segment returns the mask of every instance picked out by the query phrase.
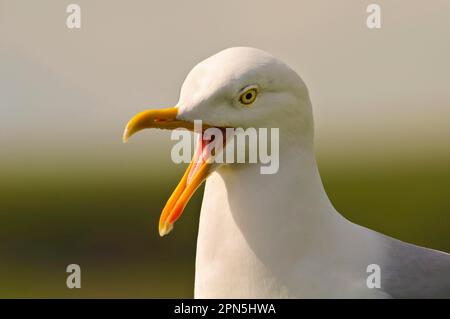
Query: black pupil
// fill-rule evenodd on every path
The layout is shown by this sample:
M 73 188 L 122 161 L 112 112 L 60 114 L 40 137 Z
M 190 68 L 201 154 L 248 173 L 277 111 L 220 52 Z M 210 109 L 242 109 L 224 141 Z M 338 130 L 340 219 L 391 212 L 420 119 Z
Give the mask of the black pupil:
M 249 92 L 249 94 L 248 92 L 245 96 L 247 100 L 250 100 L 252 98 L 253 94 Z

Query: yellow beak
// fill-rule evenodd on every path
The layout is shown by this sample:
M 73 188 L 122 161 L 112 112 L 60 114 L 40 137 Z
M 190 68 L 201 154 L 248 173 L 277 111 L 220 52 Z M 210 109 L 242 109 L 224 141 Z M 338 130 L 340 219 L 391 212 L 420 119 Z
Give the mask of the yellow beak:
M 126 143 L 130 137 L 139 131 L 148 128 L 152 128 L 167 129 L 172 130 L 178 128 L 184 128 L 188 129 L 192 131 L 194 127 L 193 123 L 176 119 L 178 112 L 178 107 L 173 107 L 171 108 L 160 109 L 154 110 L 147 110 L 137 114 L 128 122 L 123 135 L 123 142 Z
M 212 164 L 202 157 L 202 142 L 198 148 L 194 156 L 184 175 L 167 202 L 161 214 L 159 222 L 159 235 L 163 236 L 169 233 L 172 229 L 175 222 L 182 214 L 185 207 L 192 196 L 198 188 L 206 179 L 210 172 Z M 194 123 L 177 119 L 178 109 L 177 107 L 163 109 L 155 110 L 149 110 L 139 113 L 130 120 L 127 125 L 123 135 L 123 141 L 127 142 L 132 135 L 141 130 L 148 128 L 154 128 L 174 130 L 174 129 L 183 128 L 194 131 Z M 207 127 L 203 127 L 205 130 Z

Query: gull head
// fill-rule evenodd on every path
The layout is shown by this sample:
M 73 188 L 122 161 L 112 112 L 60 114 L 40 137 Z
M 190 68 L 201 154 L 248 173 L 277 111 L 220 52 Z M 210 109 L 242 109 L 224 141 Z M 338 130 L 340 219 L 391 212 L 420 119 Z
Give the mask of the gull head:
M 183 83 L 178 104 L 178 118 L 188 121 L 201 120 L 206 124 L 219 127 L 278 127 L 286 122 L 292 113 L 300 112 L 299 106 L 304 106 L 306 113 L 310 112 L 308 92 L 306 86 L 297 73 L 284 63 L 264 51 L 246 47 L 238 47 L 224 50 L 206 59 L 195 66 L 190 72 Z
M 268 53 L 257 49 L 246 47 L 237 47 L 224 50 L 206 59 L 195 66 L 190 72 L 183 83 L 177 105 L 170 108 L 143 111 L 132 118 L 128 123 L 123 135 L 124 143 L 135 133 L 146 128 L 156 128 L 172 130 L 182 128 L 194 131 L 194 121 L 202 120 L 202 129 L 215 128 L 222 130 L 229 128 L 280 128 L 280 139 L 297 140 L 303 143 L 312 143 L 313 127 L 312 112 L 307 88 L 299 75 L 288 66 Z M 217 167 L 202 155 L 209 144 L 200 138 L 200 143 L 190 164 L 181 180 L 168 201 L 160 217 L 159 232 L 162 237 L 171 231 L 174 223 L 181 215 L 187 203 L 196 190 Z

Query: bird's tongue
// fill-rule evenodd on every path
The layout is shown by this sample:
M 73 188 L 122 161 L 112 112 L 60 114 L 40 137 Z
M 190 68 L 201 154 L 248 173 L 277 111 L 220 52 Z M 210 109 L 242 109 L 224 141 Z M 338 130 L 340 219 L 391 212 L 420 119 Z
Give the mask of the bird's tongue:
M 205 139 L 204 134 L 199 134 L 198 138 L 197 147 L 195 151 L 194 155 L 191 161 L 192 165 L 188 169 L 189 171 L 187 179 L 187 185 L 189 185 L 194 177 L 199 171 L 202 166 L 206 161 L 211 160 L 209 154 L 211 154 L 212 141 Z

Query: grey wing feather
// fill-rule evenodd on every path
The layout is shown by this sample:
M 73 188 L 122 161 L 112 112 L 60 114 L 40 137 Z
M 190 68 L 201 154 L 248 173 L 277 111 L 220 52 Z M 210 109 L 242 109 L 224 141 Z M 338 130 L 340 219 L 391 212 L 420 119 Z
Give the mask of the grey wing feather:
M 381 289 L 388 293 L 392 298 L 450 298 L 450 255 L 446 253 L 402 242 L 398 240 L 386 237 L 386 246 L 387 258 L 385 263 L 382 267 L 381 281 L 382 285 Z

